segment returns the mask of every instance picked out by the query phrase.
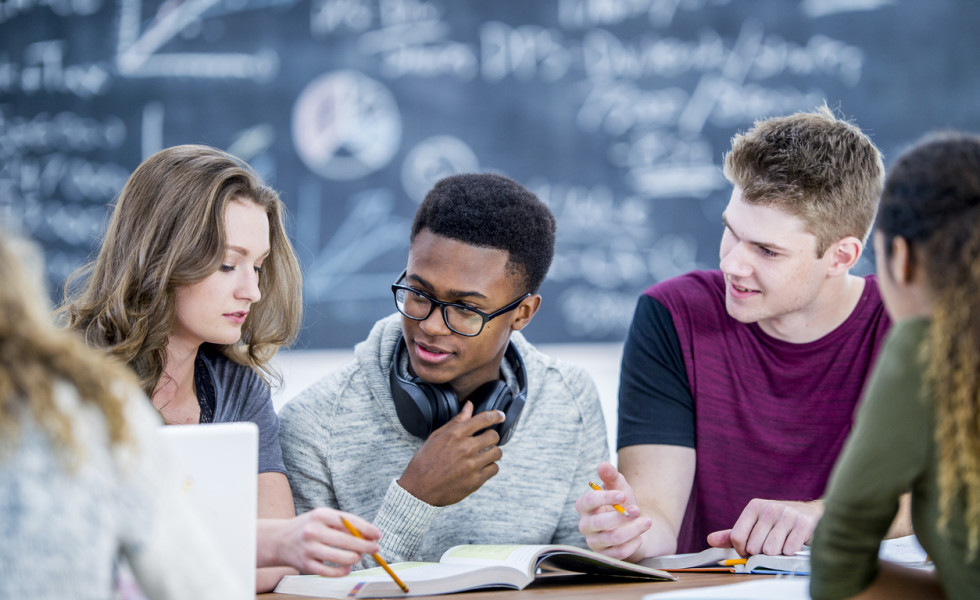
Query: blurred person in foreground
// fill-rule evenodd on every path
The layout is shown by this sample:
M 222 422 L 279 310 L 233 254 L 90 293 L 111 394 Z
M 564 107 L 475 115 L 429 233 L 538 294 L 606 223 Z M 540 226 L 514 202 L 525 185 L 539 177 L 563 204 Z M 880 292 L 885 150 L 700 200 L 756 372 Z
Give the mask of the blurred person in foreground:
M 154 431 L 160 421 L 128 371 L 53 324 L 40 278 L 29 275 L 23 260 L 36 256 L 27 242 L 0 233 L 0 381 L 0 598 L 50 598 L 105 599 L 114 595 L 117 559 L 125 557 L 145 594 L 152 599 L 223 598 L 243 592 L 219 557 L 180 491 L 179 478 L 159 444 Z

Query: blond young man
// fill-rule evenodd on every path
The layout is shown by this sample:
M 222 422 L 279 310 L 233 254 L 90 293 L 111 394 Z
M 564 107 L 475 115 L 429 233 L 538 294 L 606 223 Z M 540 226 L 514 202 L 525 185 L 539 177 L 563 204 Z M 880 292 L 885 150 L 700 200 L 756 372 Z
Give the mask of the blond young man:
M 884 173 L 881 155 L 867 136 L 824 106 L 813 112 L 763 120 L 746 133 L 735 136 L 725 160 L 725 175 L 735 188 L 724 212 L 719 271 L 698 271 L 656 284 L 641 295 L 625 346 L 620 387 L 618 471 L 605 462 L 597 469 L 608 491 L 591 491 L 579 498 L 580 528 L 592 549 L 630 560 L 678 552 L 696 552 L 710 545 L 736 548 L 741 554 L 792 554 L 808 541 L 822 512 L 820 498 L 834 462 L 849 431 L 856 402 L 890 323 L 878 292 L 876 278 L 852 275 L 873 222 Z M 627 505 L 628 516 L 611 509 L 613 502 Z

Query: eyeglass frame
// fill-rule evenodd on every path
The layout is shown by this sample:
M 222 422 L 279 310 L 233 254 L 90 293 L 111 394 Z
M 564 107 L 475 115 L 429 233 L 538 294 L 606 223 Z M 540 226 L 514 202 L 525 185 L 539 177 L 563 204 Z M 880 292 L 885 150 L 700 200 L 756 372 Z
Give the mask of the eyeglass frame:
M 491 313 L 487 313 L 475 308 L 458 303 L 446 302 L 437 299 L 425 292 L 412 287 L 400 284 L 408 274 L 406 268 L 391 287 L 395 302 L 396 308 L 400 314 L 415 321 L 421 322 L 427 320 L 435 309 L 439 306 L 445 324 L 452 332 L 465 337 L 476 337 L 482 332 L 489 321 L 501 315 L 514 310 L 519 307 L 522 302 L 533 294 L 529 292 L 498 310 Z M 480 329 L 475 333 L 469 334 L 458 331 L 449 323 L 446 307 L 454 307 L 473 312 L 482 318 Z M 429 311 L 424 317 L 418 318 L 407 314 L 398 306 L 397 295 L 399 290 L 417 294 L 427 299 L 430 303 Z

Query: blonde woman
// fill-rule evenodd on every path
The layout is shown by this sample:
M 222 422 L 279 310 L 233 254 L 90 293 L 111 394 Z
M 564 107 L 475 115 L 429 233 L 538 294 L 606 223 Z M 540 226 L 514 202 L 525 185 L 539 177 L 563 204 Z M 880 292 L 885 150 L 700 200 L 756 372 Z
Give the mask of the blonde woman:
M 814 599 L 861 598 L 921 598 L 980 599 L 980 136 L 947 134 L 926 139 L 900 157 L 886 179 L 874 238 L 879 286 L 886 306 L 895 321 L 860 408 L 856 424 L 832 476 L 825 500 L 825 512 L 816 530 L 812 551 L 811 595 Z M 920 571 L 882 563 L 877 558 L 879 544 L 896 511 L 899 496 L 911 489 L 913 523 L 916 534 L 935 564 L 935 571 Z
M 0 598 L 110 598 L 114 591 L 116 558 L 123 557 L 129 563 L 146 595 L 152 598 L 225 598 L 235 593 L 236 582 L 199 529 L 180 489 L 176 475 L 161 453 L 154 431 L 159 421 L 128 371 L 87 347 L 76 337 L 54 327 L 39 279 L 29 276 L 21 257 L 29 257 L 27 244 L 0 233 L 0 380 Z
M 293 341 L 299 328 L 301 308 L 301 275 L 283 224 L 284 208 L 279 198 L 245 163 L 226 153 L 206 146 L 188 145 L 164 149 L 145 160 L 129 178 L 116 203 L 97 259 L 69 281 L 61 317 L 90 344 L 104 349 L 136 372 L 143 388 L 166 423 L 253 421 L 259 426 L 258 566 L 286 565 L 304 572 L 328 576 L 341 575 L 365 553 L 375 552 L 380 532 L 366 521 L 345 514 L 368 539 L 356 539 L 341 525 L 341 512 L 321 507 L 297 518 L 279 446 L 277 421 L 268 384 L 270 359 L 280 346 Z M 288 570 L 259 568 L 257 591 L 270 591 Z

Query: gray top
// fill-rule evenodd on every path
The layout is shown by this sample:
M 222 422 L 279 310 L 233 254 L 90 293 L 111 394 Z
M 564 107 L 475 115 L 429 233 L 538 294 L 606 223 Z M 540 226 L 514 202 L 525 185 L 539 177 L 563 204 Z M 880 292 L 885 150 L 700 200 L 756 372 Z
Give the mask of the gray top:
M 209 344 L 203 344 L 197 356 L 207 369 L 214 387 L 215 411 L 213 423 L 222 423 L 251 421 L 257 425 L 259 430 L 259 473 L 272 472 L 286 473 L 278 440 L 279 424 L 272 399 L 269 386 L 251 369 L 233 362 Z
M 321 379 L 280 409 L 280 439 L 298 513 L 325 505 L 369 518 L 382 530 L 381 553 L 388 561 L 436 561 L 449 546 L 468 543 L 571 544 L 585 547 L 574 502 L 587 488 L 598 462 L 609 459 L 605 426 L 595 385 L 583 369 L 541 354 L 516 331 L 511 338 L 525 361 L 528 384 L 527 402 L 512 438 L 503 448 L 499 473 L 455 506 L 435 507 L 416 499 L 395 482 L 424 441 L 408 433 L 400 423 L 393 404 L 389 384 L 389 371 L 395 346 L 401 336 L 400 314 L 378 321 L 366 341 L 355 346 L 355 361 Z M 504 362 L 504 376 L 513 387 L 513 375 Z
M 128 561 L 145 596 L 154 599 L 227 598 L 244 592 L 223 563 L 181 490 L 183 485 L 154 432 L 160 421 L 148 400 L 138 393 L 127 404 L 127 420 L 136 446 L 110 450 L 104 414 L 97 408 L 80 402 L 74 386 L 56 384 L 56 401 L 66 411 L 81 452 L 73 453 L 78 468 L 71 470 L 46 434 L 36 425 L 30 410 L 21 410 L 19 437 L 3 436 L 0 446 L 0 598 L 61 599 L 104 599 L 114 597 L 114 564 L 119 557 Z

